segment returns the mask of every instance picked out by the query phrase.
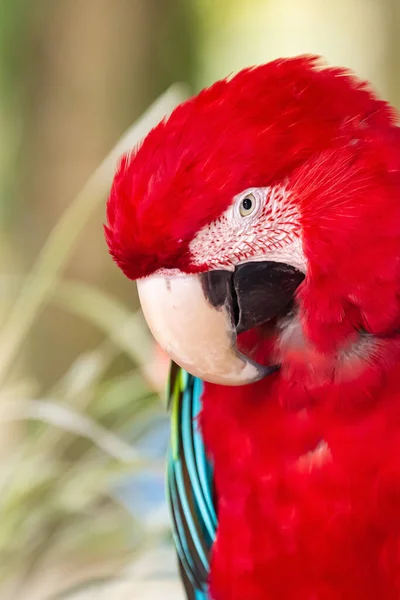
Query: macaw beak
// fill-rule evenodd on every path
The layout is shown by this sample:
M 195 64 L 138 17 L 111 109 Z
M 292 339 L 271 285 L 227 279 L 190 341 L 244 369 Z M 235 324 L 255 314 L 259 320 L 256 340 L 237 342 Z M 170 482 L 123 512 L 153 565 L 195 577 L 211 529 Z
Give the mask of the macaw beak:
M 234 271 L 217 270 L 195 275 L 180 274 L 175 276 L 155 275 L 137 281 L 140 300 L 145 318 L 156 340 L 175 362 L 196 377 L 211 383 L 237 386 L 257 381 L 276 371 L 277 365 L 263 366 L 256 363 L 239 351 L 236 346 L 237 334 L 267 322 L 291 302 L 297 287 L 305 275 L 290 265 L 272 262 L 250 262 L 237 266 Z

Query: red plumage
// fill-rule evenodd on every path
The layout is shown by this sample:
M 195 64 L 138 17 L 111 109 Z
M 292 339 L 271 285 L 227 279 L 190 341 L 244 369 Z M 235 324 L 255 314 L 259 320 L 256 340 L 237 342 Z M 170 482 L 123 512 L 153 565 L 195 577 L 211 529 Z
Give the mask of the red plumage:
M 227 389 L 206 384 L 201 425 L 206 445 L 215 462 L 219 525 L 213 556 L 211 585 L 212 597 L 218 600 L 232 599 L 271 600 L 392 600 L 400 598 L 400 510 L 400 397 L 398 367 L 400 356 L 400 342 L 394 340 L 381 343 L 380 354 L 371 364 L 363 366 L 361 375 L 355 380 L 342 380 L 333 356 L 315 360 L 311 355 L 290 356 L 291 362 L 283 360 L 283 372 L 250 386 Z
M 244 70 L 231 79 L 220 81 L 178 107 L 167 121 L 162 122 L 149 133 L 139 150 L 123 158 L 114 180 L 108 204 L 106 235 L 111 254 L 127 276 L 136 279 L 165 266 L 191 270 L 188 243 L 202 226 L 218 217 L 230 203 L 234 195 L 246 188 L 270 185 L 292 175 L 293 171 L 317 153 L 329 149 L 341 149 L 351 141 L 368 138 L 374 129 L 380 135 L 391 126 L 391 109 L 386 103 L 376 100 L 362 83 L 356 81 L 341 69 L 320 69 L 316 59 L 301 57 L 293 60 L 280 60 L 255 68 Z M 377 139 L 376 156 L 381 164 L 380 147 Z
M 241 335 L 241 344 L 262 364 L 282 364 L 280 372 L 256 384 L 232 389 L 206 384 L 201 421 L 206 447 L 215 464 L 219 525 L 212 561 L 211 592 L 214 600 L 398 600 L 400 596 L 400 302 L 400 136 L 393 109 L 377 99 L 367 87 L 342 70 L 320 68 L 315 59 L 300 58 L 278 61 L 243 72 L 204 91 L 176 109 L 170 118 L 156 127 L 133 155 L 124 159 L 115 178 L 108 205 L 107 239 L 112 256 L 130 278 L 139 278 L 162 268 L 177 268 L 191 272 L 208 266 L 194 267 L 189 245 L 197 231 L 220 216 L 236 194 L 249 187 L 285 184 L 299 211 L 308 274 L 297 292 L 298 327 L 283 337 L 278 330 L 260 330 Z

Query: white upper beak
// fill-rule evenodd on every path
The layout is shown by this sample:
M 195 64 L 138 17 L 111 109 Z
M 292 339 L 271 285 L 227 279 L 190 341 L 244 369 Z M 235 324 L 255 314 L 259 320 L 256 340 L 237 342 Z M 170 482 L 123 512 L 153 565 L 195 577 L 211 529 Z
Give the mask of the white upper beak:
M 208 382 L 225 385 L 241 385 L 257 381 L 267 375 L 269 367 L 262 367 L 239 352 L 236 347 L 236 335 L 235 326 L 227 306 L 216 308 L 207 300 L 199 275 L 184 275 L 172 276 L 154 275 L 137 282 L 140 300 L 145 318 L 156 340 L 175 362 L 190 373 Z

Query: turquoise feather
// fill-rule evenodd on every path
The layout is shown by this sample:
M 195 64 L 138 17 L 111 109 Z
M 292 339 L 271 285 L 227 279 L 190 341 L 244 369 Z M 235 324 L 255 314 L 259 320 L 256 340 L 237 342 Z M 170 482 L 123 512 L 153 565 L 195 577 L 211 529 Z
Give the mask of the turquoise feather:
M 173 535 L 178 557 L 180 568 L 188 599 L 193 600 L 208 600 L 209 553 L 215 538 L 217 519 L 213 499 L 213 478 L 212 467 L 207 459 L 201 434 L 197 421 L 201 406 L 202 382 L 173 364 L 171 370 L 167 393 L 171 415 L 171 442 L 167 474 L 169 503 L 172 516 Z

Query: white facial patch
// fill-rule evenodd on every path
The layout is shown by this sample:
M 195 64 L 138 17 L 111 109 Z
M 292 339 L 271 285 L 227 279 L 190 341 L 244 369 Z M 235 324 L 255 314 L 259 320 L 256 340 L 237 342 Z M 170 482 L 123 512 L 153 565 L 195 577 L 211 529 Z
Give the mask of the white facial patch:
M 230 207 L 216 220 L 199 231 L 190 244 L 189 248 L 193 265 L 205 265 L 213 269 L 231 269 L 243 262 L 267 260 L 289 264 L 306 273 L 307 262 L 303 250 L 299 213 L 297 207 L 291 199 L 289 191 L 283 186 L 250 188 L 235 197 Z M 252 203 L 251 213 L 245 208 Z

